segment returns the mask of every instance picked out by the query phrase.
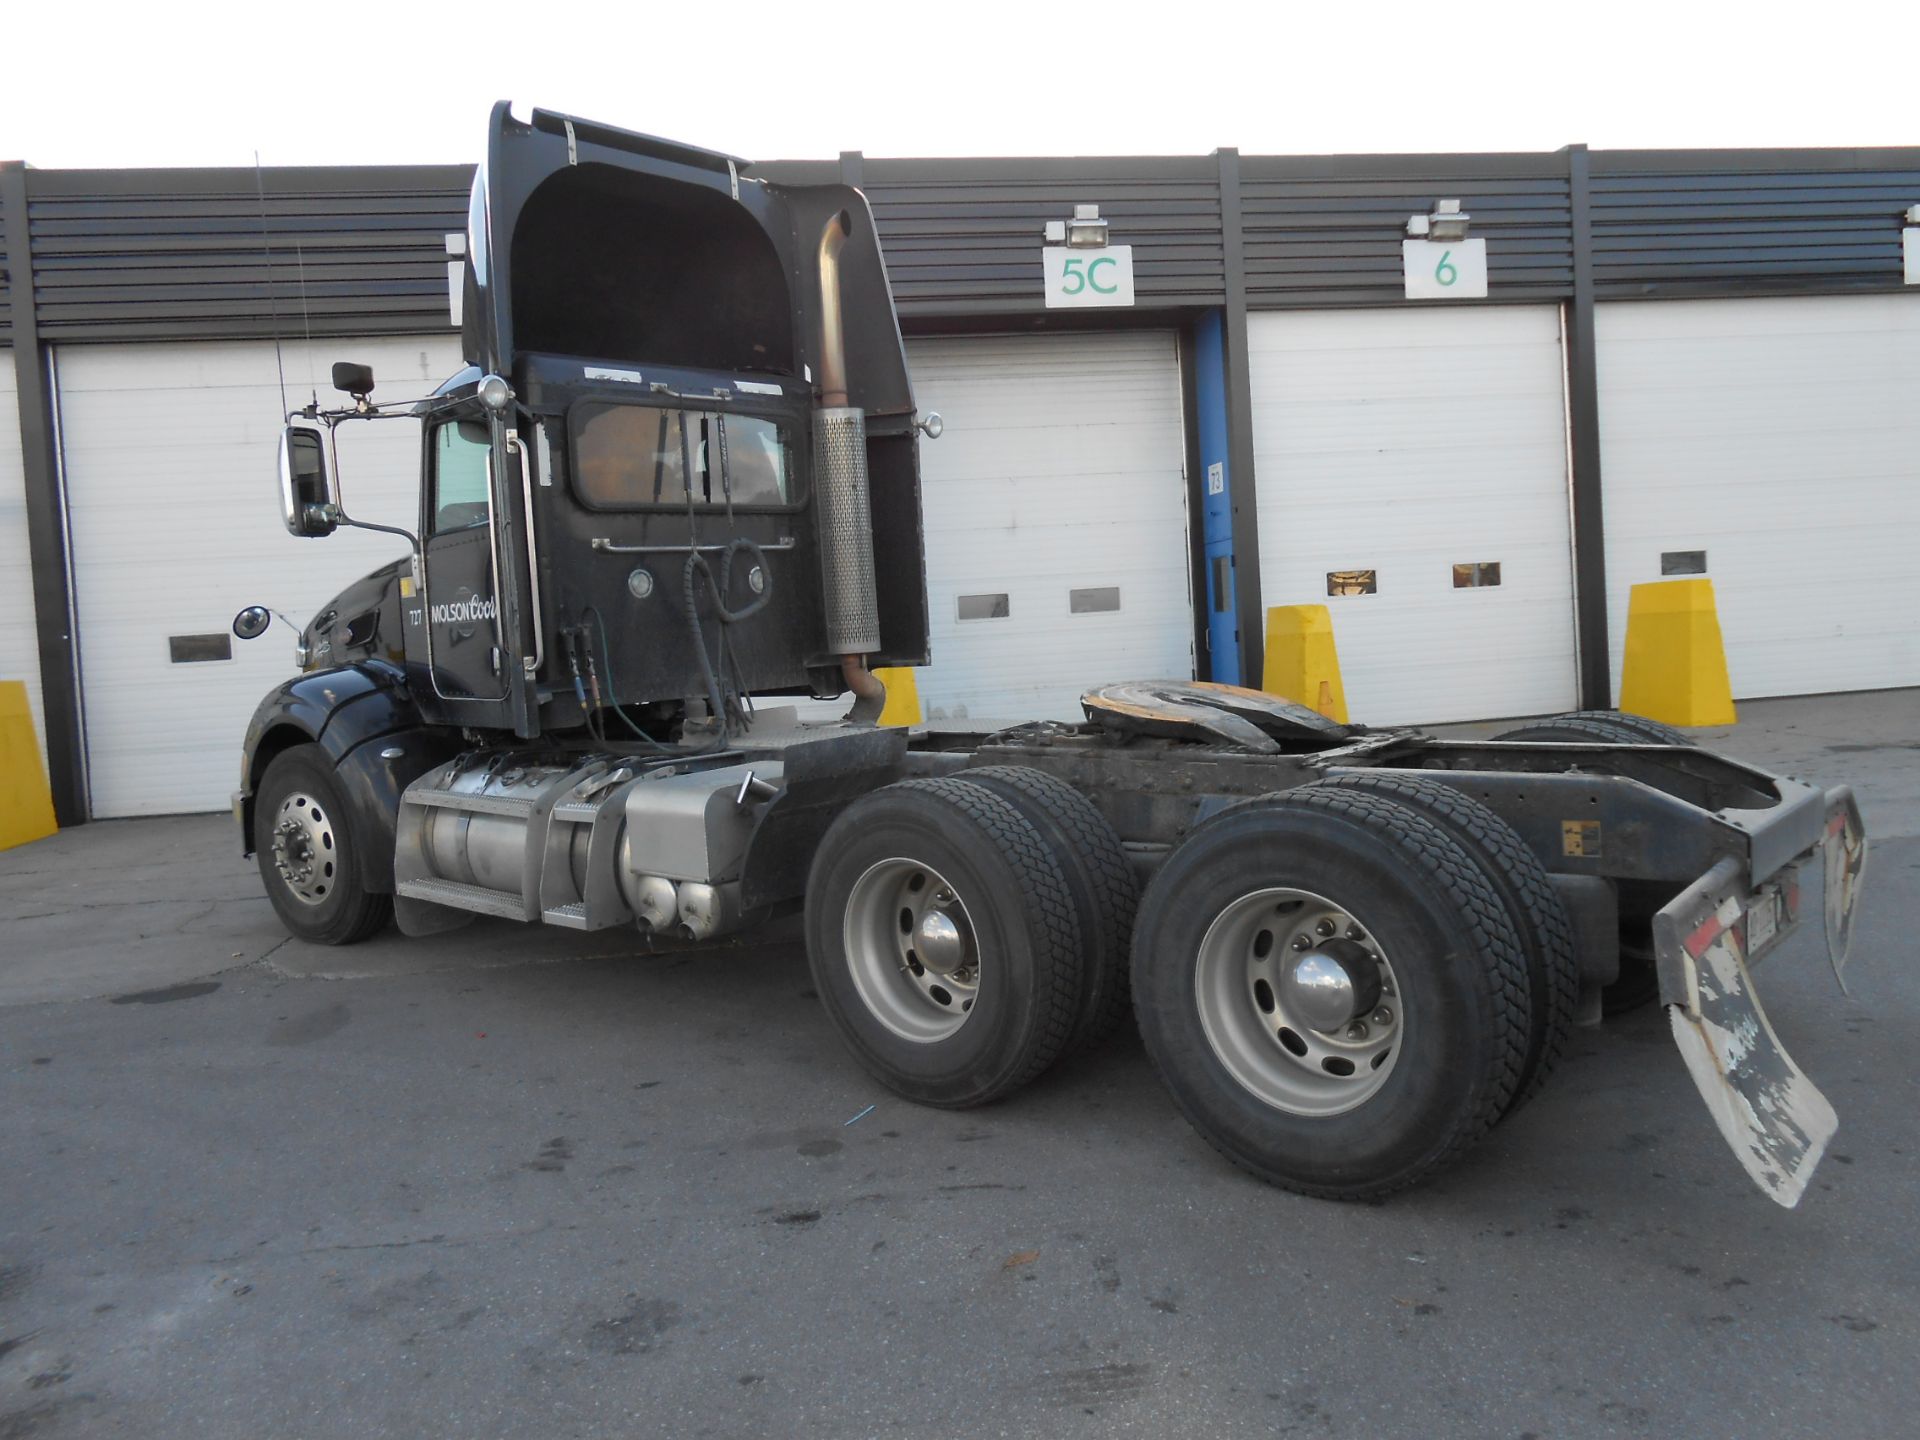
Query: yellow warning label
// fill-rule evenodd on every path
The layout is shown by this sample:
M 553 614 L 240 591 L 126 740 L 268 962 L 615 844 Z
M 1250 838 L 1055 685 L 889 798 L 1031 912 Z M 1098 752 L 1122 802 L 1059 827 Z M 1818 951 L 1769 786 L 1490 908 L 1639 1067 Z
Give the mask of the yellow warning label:
M 414 592 L 411 577 L 402 576 L 399 581 L 400 589 L 401 598 L 411 598 Z
M 1570 820 L 1562 822 L 1563 854 L 1568 857 L 1597 858 L 1602 855 L 1602 828 L 1600 822 L 1593 820 Z

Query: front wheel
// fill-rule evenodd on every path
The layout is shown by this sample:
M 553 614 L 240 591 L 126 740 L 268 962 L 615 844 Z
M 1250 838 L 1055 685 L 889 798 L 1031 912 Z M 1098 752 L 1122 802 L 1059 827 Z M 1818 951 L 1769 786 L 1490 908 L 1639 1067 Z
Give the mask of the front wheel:
M 1514 1096 L 1528 1058 L 1531 1010 L 1527 959 L 1516 925 L 1478 860 L 1443 827 L 1411 807 L 1365 791 L 1314 787 L 1238 805 L 1202 825 L 1165 862 L 1142 899 L 1133 948 L 1133 994 L 1143 1039 L 1165 1085 L 1188 1120 L 1229 1160 L 1274 1183 L 1320 1197 L 1356 1199 L 1382 1195 L 1426 1179 L 1490 1129 Z
M 385 927 L 392 917 L 391 896 L 370 893 L 360 881 L 358 845 L 350 811 L 328 755 L 316 744 L 295 746 L 272 759 L 254 800 L 254 849 L 268 898 L 287 929 L 296 938 L 327 946 L 360 943 Z

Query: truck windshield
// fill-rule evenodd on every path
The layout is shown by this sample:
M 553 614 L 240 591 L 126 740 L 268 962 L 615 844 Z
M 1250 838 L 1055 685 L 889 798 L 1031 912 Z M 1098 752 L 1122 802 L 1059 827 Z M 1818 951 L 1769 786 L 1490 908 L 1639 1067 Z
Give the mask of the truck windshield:
M 572 413 L 573 486 L 583 502 L 594 508 L 686 507 L 689 498 L 699 508 L 765 508 L 790 506 L 795 498 L 789 427 L 771 418 L 625 404 L 582 403 Z

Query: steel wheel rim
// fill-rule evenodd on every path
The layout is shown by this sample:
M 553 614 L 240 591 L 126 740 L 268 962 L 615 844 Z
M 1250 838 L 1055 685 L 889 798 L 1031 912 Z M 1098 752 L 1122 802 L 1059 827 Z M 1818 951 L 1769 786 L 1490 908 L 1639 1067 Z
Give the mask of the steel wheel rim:
M 294 791 L 283 799 L 274 817 L 270 853 L 275 868 L 289 894 L 303 905 L 318 906 L 334 890 L 336 867 L 339 859 L 332 820 L 322 804 L 306 792 Z
M 845 910 L 844 941 L 850 975 L 869 1012 L 892 1033 L 911 1042 L 929 1044 L 948 1039 L 967 1022 L 978 998 L 981 966 L 976 933 L 959 892 L 933 867 L 909 858 L 889 858 L 870 866 L 853 885 Z
M 1384 950 L 1363 923 L 1337 902 L 1295 887 L 1270 887 L 1240 897 L 1220 912 L 1199 944 L 1194 988 L 1201 1022 L 1214 1053 L 1238 1084 L 1265 1103 L 1292 1114 L 1324 1118 L 1365 1104 L 1386 1082 L 1404 1045 L 1403 992 Z M 1373 998 L 1364 1010 L 1325 1030 L 1331 1006 L 1341 994 L 1335 971 L 1347 977 L 1350 1004 Z

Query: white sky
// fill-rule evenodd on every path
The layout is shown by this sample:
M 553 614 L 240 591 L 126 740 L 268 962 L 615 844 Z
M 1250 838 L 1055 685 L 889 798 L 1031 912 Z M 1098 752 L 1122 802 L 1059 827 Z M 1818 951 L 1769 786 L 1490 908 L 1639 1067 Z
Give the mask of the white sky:
M 1574 140 L 1605 148 L 1920 144 L 1910 7 L 1903 4 L 1496 3 L 1492 0 L 1242 5 L 1130 0 L 788 5 L 533 0 L 279 6 L 218 0 L 144 6 L 65 3 L 25 5 L 0 28 L 11 55 L 0 97 L 0 155 L 44 167 L 198 165 L 386 163 L 476 160 L 490 102 L 505 97 L 761 159 L 828 157 L 850 148 L 878 156 L 1202 153 L 1226 144 L 1250 154 L 1462 150 L 1551 150 Z

